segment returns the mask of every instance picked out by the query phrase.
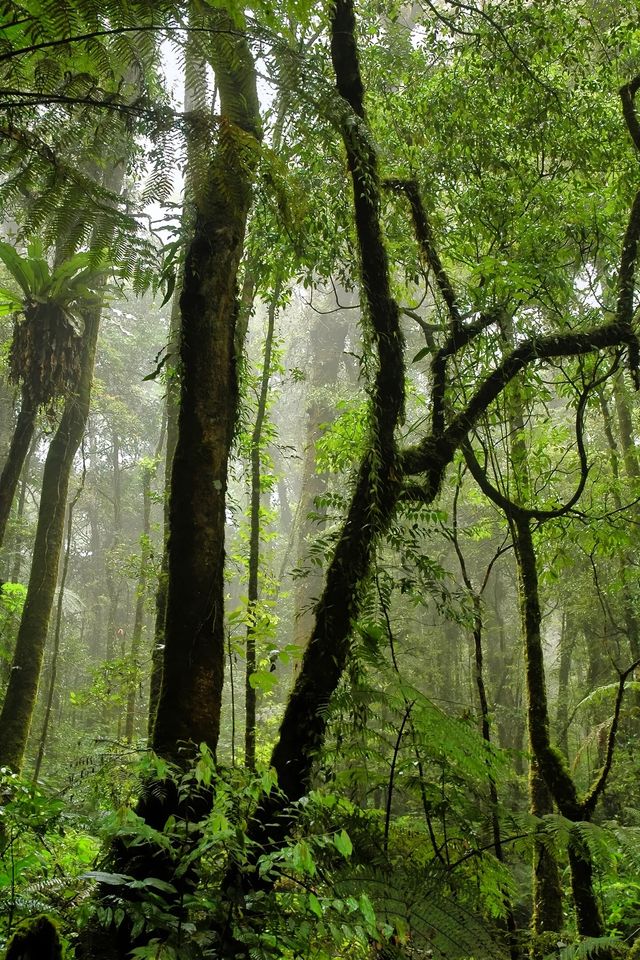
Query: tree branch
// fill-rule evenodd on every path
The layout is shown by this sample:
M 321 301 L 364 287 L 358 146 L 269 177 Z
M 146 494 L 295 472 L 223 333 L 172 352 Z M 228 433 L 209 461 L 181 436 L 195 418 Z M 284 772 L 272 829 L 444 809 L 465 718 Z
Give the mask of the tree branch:
M 521 517 L 543 522 L 550 519 L 558 518 L 568 513 L 580 499 L 585 486 L 589 470 L 584 442 L 583 429 L 584 412 L 589 394 L 594 385 L 590 384 L 582 393 L 577 406 L 575 431 L 580 463 L 580 476 L 578 484 L 572 496 L 560 507 L 547 510 L 527 507 L 517 504 L 495 487 L 488 478 L 486 472 L 480 465 L 471 446 L 468 436 L 462 441 L 461 448 L 469 470 L 484 494 L 508 516 L 514 516 L 518 513 Z
M 526 340 L 508 354 L 494 370 L 486 376 L 463 410 L 454 417 L 448 427 L 438 436 L 429 435 L 418 444 L 402 451 L 401 462 L 405 474 L 433 473 L 435 461 L 449 463 L 455 451 L 483 413 L 515 376 L 533 362 L 588 354 L 596 350 L 617 346 L 627 342 L 628 330 L 624 324 L 613 321 L 589 331 L 547 335 Z
M 602 768 L 599 774 L 582 803 L 585 819 L 589 819 L 595 809 L 597 802 L 605 787 L 611 769 L 622 703 L 626 680 L 640 664 L 640 658 L 634 661 L 625 671 L 619 674 L 619 683 L 614 708 L 614 713 L 609 732 L 605 760 Z
M 624 117 L 631 137 L 637 149 L 640 150 L 640 126 L 635 109 L 635 95 L 640 86 L 640 74 L 628 83 L 622 86 L 619 91 L 622 101 L 622 108 Z

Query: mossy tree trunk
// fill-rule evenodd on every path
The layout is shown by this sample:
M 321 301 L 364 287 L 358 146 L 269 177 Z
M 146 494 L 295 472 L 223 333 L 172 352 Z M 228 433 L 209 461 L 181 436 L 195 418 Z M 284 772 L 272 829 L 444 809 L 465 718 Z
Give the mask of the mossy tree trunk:
M 533 932 L 538 935 L 551 931 L 559 932 L 563 927 L 562 889 L 556 856 L 547 843 L 535 840 L 533 852 L 533 903 L 532 924 Z M 520 380 L 516 377 L 506 392 L 510 445 L 509 453 L 515 486 L 515 499 L 523 506 L 531 503 L 531 478 L 525 428 L 526 401 Z M 536 690 L 532 690 L 529 668 L 530 644 L 537 644 L 542 651 L 539 602 L 537 620 L 527 617 L 527 597 L 519 547 L 520 530 L 517 519 L 513 523 L 511 516 L 506 515 L 511 525 L 518 570 L 520 610 L 525 651 L 525 663 L 527 684 L 529 741 L 532 746 L 531 724 L 535 716 L 531 709 L 532 698 L 537 698 L 539 704 L 547 712 L 547 698 L 544 674 Z M 534 750 L 529 762 L 529 800 L 531 813 L 539 818 L 553 813 L 553 797 L 541 774 Z M 507 349 L 513 350 L 515 339 L 512 316 L 506 313 L 501 322 L 501 332 Z M 523 522 L 522 537 L 526 536 L 533 552 L 530 521 L 518 513 Z
M 0 728 L 3 732 L 0 748 L 0 764 L 19 771 L 22 765 L 39 683 L 40 674 L 58 573 L 58 565 L 63 539 L 67 492 L 72 465 L 83 435 L 88 414 L 100 312 L 100 308 L 92 308 L 84 313 L 85 326 L 81 357 L 81 370 L 76 392 L 67 398 L 58 427 L 51 442 L 45 463 L 32 565 L 26 600 L 18 633 L 10 678 L 0 716 Z
M 20 408 L 4 466 L 0 475 L 0 547 L 2 547 L 11 510 L 21 472 L 31 444 L 35 429 L 37 410 L 37 406 L 27 389 L 23 389 Z
M 515 524 L 514 537 L 520 587 L 520 606 L 525 653 L 525 667 L 527 678 L 527 708 L 529 739 L 533 755 L 529 762 L 529 801 L 531 813 L 536 817 L 543 817 L 553 812 L 553 797 L 540 771 L 535 748 L 541 723 L 549 727 L 546 686 L 540 627 L 542 617 L 537 589 L 538 582 L 530 520 L 525 517 L 520 525 Z M 561 930 L 563 922 L 562 907 L 562 888 L 555 854 L 544 841 L 535 841 L 533 856 L 533 909 L 532 924 L 534 933 L 539 934 L 552 930 Z
M 473 611 L 472 630 L 475 671 L 475 681 L 480 709 L 480 723 L 483 740 L 488 744 L 492 743 L 491 722 L 491 714 L 485 681 L 483 638 L 484 622 L 482 597 L 495 562 L 500 554 L 500 550 L 494 556 L 485 572 L 482 584 L 479 589 L 474 588 L 460 544 L 458 534 L 458 502 L 461 486 L 461 478 L 459 478 L 453 500 L 451 537 L 459 562 L 461 574 L 471 602 Z M 496 859 L 503 864 L 505 860 L 499 814 L 499 797 L 497 784 L 489 761 L 487 765 L 489 799 L 490 803 L 493 846 Z M 508 936 L 510 956 L 513 960 L 517 960 L 520 954 L 517 937 L 517 926 L 509 893 L 504 890 L 505 924 Z
M 352 617 L 356 614 L 362 585 L 368 572 L 377 540 L 388 527 L 399 492 L 400 474 L 394 433 L 404 410 L 403 338 L 400 329 L 398 307 L 391 294 L 389 264 L 380 223 L 380 191 L 376 157 L 369 139 L 359 132 L 365 124 L 364 95 L 355 40 L 355 20 L 351 0 L 337 0 L 331 11 L 331 51 L 339 95 L 344 99 L 342 132 L 352 181 L 354 208 L 359 245 L 362 288 L 367 304 L 368 321 L 377 352 L 378 368 L 371 390 L 371 434 L 368 449 L 359 468 L 348 513 L 327 572 L 326 583 L 315 613 L 315 621 L 297 678 L 287 704 L 271 762 L 277 773 L 281 794 L 266 797 L 249 826 L 249 837 L 259 845 L 254 850 L 279 844 L 292 823 L 285 808 L 308 791 L 314 758 L 322 743 L 326 725 L 326 708 L 345 667 L 349 652 Z M 244 878 L 244 882 L 256 882 L 256 878 Z M 228 881 L 238 882 L 236 875 Z
M 81 483 L 73 498 L 69 503 L 67 511 L 67 520 L 66 543 L 60 578 L 53 635 L 53 640 L 44 715 L 38 746 L 33 777 L 34 781 L 38 780 L 46 749 L 50 721 L 57 677 L 63 618 L 63 610 L 64 594 L 68 572 L 71 548 L 74 509 L 82 493 L 87 472 L 83 470 Z
M 633 439 L 631 419 L 624 386 L 617 374 L 614 378 L 613 394 L 617 415 L 620 442 L 622 449 L 622 457 L 628 482 L 631 488 L 629 499 L 635 498 L 638 481 L 638 462 Z M 633 557 L 627 552 L 621 552 L 618 556 L 618 566 L 625 626 L 631 655 L 634 659 L 640 656 L 640 624 L 636 610 L 637 602 L 633 595 L 631 571 L 634 567 Z M 613 420 L 605 391 L 601 389 L 598 393 L 613 480 L 611 491 L 615 508 L 619 513 L 623 509 L 620 468 L 620 454 L 614 434 Z
M 152 738 L 162 680 L 169 560 L 167 545 L 170 521 L 169 514 L 169 496 L 172 466 L 178 437 L 178 421 L 180 402 L 180 351 L 181 317 L 180 300 L 184 279 L 184 271 L 182 267 L 177 275 L 171 309 L 165 368 L 166 376 L 166 441 L 164 466 L 165 490 L 163 513 L 163 549 L 157 585 L 153 651 L 149 693 L 148 738 Z M 207 95 L 206 72 L 206 63 L 195 48 L 193 41 L 187 41 L 185 57 L 184 106 L 185 114 L 195 115 L 197 111 L 205 108 Z M 192 201 L 191 186 L 194 158 L 190 154 L 198 145 L 188 135 L 187 145 L 188 161 L 185 179 L 185 200 L 182 216 L 182 226 L 185 236 L 189 234 Z
M 542 774 L 545 789 L 553 796 L 562 814 L 575 822 L 589 820 L 592 811 L 579 802 L 575 785 L 560 754 L 550 746 L 549 721 L 541 631 L 541 615 L 536 557 L 530 518 L 516 513 L 514 519 L 514 541 L 521 587 L 528 697 L 528 716 L 530 743 L 535 757 L 535 765 Z M 583 936 L 604 936 L 605 930 L 599 903 L 593 884 L 593 869 L 589 849 L 577 833 L 572 833 L 568 848 L 572 882 L 572 889 L 578 932 Z
M 180 301 L 181 315 L 180 346 L 181 367 L 178 436 L 172 465 L 169 510 L 168 571 L 162 682 L 151 743 L 160 756 L 182 763 L 194 746 L 204 742 L 214 752 L 218 741 L 225 652 L 224 611 L 224 536 L 228 457 L 236 423 L 237 387 L 234 339 L 238 308 L 237 277 L 252 194 L 253 175 L 258 158 L 260 125 L 255 69 L 249 46 L 223 11 L 215 11 L 221 33 L 214 36 L 212 62 L 219 92 L 222 115 L 217 140 L 206 174 L 194 177 L 192 185 L 194 209 L 193 235 L 186 254 L 184 280 Z M 210 134 L 205 123 L 200 144 L 203 151 L 210 151 Z
M 569 685 L 571 674 L 572 660 L 575 643 L 575 624 L 571 610 L 564 609 L 563 614 L 560 641 L 560 658 L 558 674 L 558 690 L 556 712 L 557 743 L 565 758 L 569 761 L 569 739 L 568 735 L 570 723 L 569 714 L 569 698 L 570 694 Z
M 19 582 L 23 559 L 22 553 L 25 536 L 24 521 L 27 492 L 29 485 L 30 469 L 33 456 L 39 440 L 39 433 L 35 431 L 24 462 L 15 516 L 15 530 L 11 550 L 6 552 L 12 554 L 12 561 L 9 579 L 13 582 Z

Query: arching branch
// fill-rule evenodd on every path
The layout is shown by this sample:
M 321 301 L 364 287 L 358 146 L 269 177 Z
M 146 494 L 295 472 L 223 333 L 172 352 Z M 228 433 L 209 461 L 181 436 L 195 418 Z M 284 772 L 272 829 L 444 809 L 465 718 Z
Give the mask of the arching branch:
M 545 521 L 563 516 L 570 512 L 580 498 L 585 486 L 589 469 L 584 441 L 584 412 L 589 395 L 595 385 L 590 383 L 580 396 L 577 407 L 575 428 L 580 467 L 580 477 L 574 493 L 562 506 L 552 509 L 542 509 L 526 507 L 513 501 L 492 484 L 476 457 L 468 437 L 463 440 L 461 447 L 468 468 L 484 494 L 508 516 L 518 515 L 531 520 Z
M 404 450 L 401 457 L 403 469 L 406 475 L 434 472 L 434 463 L 443 461 L 448 464 L 456 450 L 481 416 L 515 376 L 534 362 L 588 354 L 597 350 L 618 346 L 626 341 L 627 331 L 622 324 L 613 321 L 582 333 L 554 334 L 525 340 L 505 357 L 499 365 L 485 377 L 466 405 L 452 420 L 439 436 L 429 435 L 416 445 Z
M 631 137 L 637 149 L 640 150 L 640 123 L 638 120 L 635 108 L 635 95 L 640 87 L 640 74 L 628 83 L 622 86 L 619 91 L 622 101 L 622 108 L 624 117 Z
M 619 674 L 619 681 L 614 708 L 614 712 L 608 736 L 606 753 L 604 763 L 595 781 L 592 785 L 584 799 L 582 805 L 585 815 L 585 819 L 589 819 L 595 809 L 599 798 L 605 788 L 612 764 L 618 727 L 626 680 L 640 665 L 640 658 L 634 661 L 627 669 Z

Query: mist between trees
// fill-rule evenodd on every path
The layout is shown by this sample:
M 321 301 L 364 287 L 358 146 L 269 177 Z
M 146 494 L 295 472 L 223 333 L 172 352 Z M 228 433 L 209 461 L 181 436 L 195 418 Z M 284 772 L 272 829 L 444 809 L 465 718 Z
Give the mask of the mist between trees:
M 638 750 L 640 642 L 637 261 L 640 220 L 639 31 L 635 4 L 593 0 L 414 3 L 245 6 L 135 1 L 30 3 L 5 3 L 0 26 L 0 947 L 8 959 L 137 957 L 392 960 L 634 956 L 640 927 Z

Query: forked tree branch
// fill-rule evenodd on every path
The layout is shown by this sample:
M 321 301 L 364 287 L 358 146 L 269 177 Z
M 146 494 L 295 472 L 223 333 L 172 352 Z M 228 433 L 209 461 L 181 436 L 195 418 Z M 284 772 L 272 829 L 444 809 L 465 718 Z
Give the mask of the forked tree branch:
M 613 321 L 585 332 L 554 334 L 525 340 L 507 355 L 499 365 L 487 375 L 465 406 L 452 420 L 439 436 L 429 435 L 419 443 L 402 451 L 401 459 L 404 473 L 409 476 L 432 471 L 435 458 L 449 462 L 469 431 L 474 427 L 480 417 L 514 377 L 533 362 L 579 356 L 627 342 L 629 332 L 626 325 Z

